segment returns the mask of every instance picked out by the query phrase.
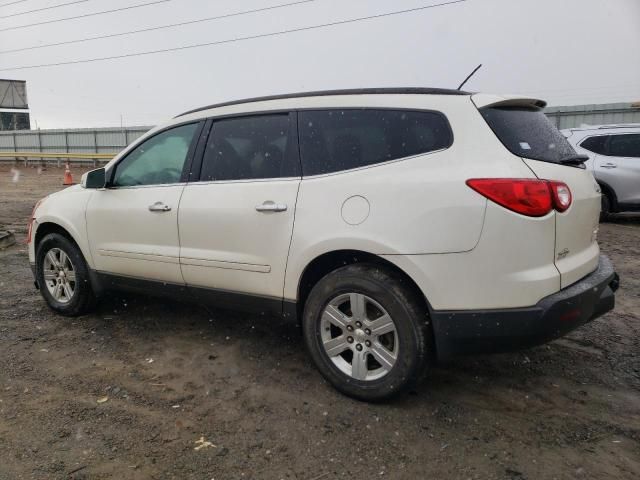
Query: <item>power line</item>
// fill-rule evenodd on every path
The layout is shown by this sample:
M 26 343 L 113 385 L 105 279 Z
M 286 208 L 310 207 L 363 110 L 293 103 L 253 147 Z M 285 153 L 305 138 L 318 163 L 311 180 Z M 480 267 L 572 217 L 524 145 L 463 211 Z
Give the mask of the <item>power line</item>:
M 82 18 L 84 18 L 106 14 L 129 10 L 139 8 L 150 6 L 162 3 L 166 3 L 173 0 L 156 0 L 151 2 L 114 9 L 74 16 L 57 19 L 49 20 L 28 24 L 8 27 L 0 29 L 1 32 L 20 29 L 30 27 L 61 22 Z
M 21 70 L 86 63 L 111 60 L 164 53 L 175 51 L 180 51 L 208 46 L 212 46 L 275 36 L 280 36 L 293 33 L 347 24 L 397 15 L 466 2 L 468 0 L 453 0 L 451 1 L 408 9 L 345 20 L 338 21 L 322 24 L 267 33 L 229 39 L 218 41 L 187 45 L 179 47 L 161 49 L 125 54 L 110 56 L 43 64 L 35 65 L 21 66 L 6 68 L 0 68 L 0 71 L 6 71 Z
M 17 1 L 7 2 L 9 3 L 0 4 L 0 7 L 2 7 L 25 2 L 29 0 L 15 0 Z
M 302 0 L 289 3 L 282 4 L 256 9 L 238 12 L 200 19 L 165 25 L 124 32 L 83 38 L 79 39 L 20 48 L 0 51 L 0 54 L 20 52 L 21 51 L 32 50 L 55 46 L 82 43 L 95 40 L 111 38 L 171 28 L 206 22 L 226 18 L 238 16 L 282 8 L 296 5 L 314 2 L 318 0 Z
M 91 0 L 76 0 L 67 3 L 59 4 L 51 6 L 25 11 L 2 16 L 0 16 L 0 19 L 18 16 L 48 10 L 54 9 L 66 6 L 81 3 L 85 3 Z

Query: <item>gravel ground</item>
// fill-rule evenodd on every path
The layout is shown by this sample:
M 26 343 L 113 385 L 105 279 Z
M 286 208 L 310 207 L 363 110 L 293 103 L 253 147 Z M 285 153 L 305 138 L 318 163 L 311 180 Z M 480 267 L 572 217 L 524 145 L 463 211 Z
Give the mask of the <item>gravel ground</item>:
M 196 306 L 125 294 L 104 298 L 95 313 L 74 320 L 53 315 L 33 286 L 24 242 L 28 215 L 37 198 L 61 188 L 62 170 L 52 168 L 39 174 L 34 168 L 23 168 L 19 182 L 13 184 L 8 167 L 0 167 L 0 225 L 15 230 L 19 243 L 0 252 L 0 479 L 246 479 L 415 478 L 488 479 L 640 479 L 640 216 L 619 216 L 600 227 L 600 247 L 612 258 L 622 278 L 615 311 L 555 342 L 519 353 L 459 358 L 449 365 L 434 368 L 418 390 L 384 406 L 364 404 L 337 394 L 316 372 L 304 350 L 298 327 L 277 319 L 220 311 L 208 312 Z

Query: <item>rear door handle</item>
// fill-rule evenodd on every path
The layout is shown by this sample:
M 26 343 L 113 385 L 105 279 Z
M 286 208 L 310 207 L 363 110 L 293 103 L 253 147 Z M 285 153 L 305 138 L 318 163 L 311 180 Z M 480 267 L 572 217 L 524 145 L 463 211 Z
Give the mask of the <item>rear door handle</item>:
M 167 205 L 160 201 L 158 201 L 148 207 L 149 211 L 156 212 L 166 212 L 171 210 L 171 207 Z
M 256 211 L 261 212 L 282 212 L 287 210 L 287 205 L 283 204 L 276 203 L 272 201 L 265 201 L 264 203 L 255 207 Z
M 612 163 L 604 163 L 606 164 L 602 164 L 601 167 L 604 168 L 610 169 L 613 168 L 617 168 L 617 165 Z

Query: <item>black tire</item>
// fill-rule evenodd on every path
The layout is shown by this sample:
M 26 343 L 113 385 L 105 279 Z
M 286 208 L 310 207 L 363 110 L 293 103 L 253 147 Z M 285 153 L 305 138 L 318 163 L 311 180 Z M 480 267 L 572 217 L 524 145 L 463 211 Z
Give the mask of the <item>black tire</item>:
M 36 247 L 36 278 L 41 293 L 50 309 L 62 315 L 73 317 L 82 315 L 90 311 L 95 305 L 96 298 L 92 289 L 87 265 L 82 254 L 77 245 L 64 236 L 57 233 L 52 233 L 45 236 Z M 68 302 L 62 303 L 56 300 L 45 284 L 44 271 L 45 255 L 54 248 L 62 250 L 69 258 L 75 271 L 75 281 L 73 294 Z
M 303 322 L 304 339 L 311 356 L 320 373 L 339 391 L 351 397 L 369 402 L 386 400 L 404 391 L 421 379 L 429 364 L 432 341 L 431 329 L 425 303 L 401 275 L 378 265 L 363 263 L 341 267 L 322 278 L 311 291 L 304 307 Z M 393 366 L 383 377 L 372 380 L 358 380 L 338 368 L 325 351 L 321 335 L 322 316 L 325 309 L 334 298 L 347 293 L 357 293 L 365 295 L 382 306 L 391 317 L 395 325 L 398 342 L 397 357 Z
M 601 198 L 601 206 L 600 221 L 603 222 L 608 220 L 610 216 L 611 212 L 611 200 L 606 193 L 602 193 Z

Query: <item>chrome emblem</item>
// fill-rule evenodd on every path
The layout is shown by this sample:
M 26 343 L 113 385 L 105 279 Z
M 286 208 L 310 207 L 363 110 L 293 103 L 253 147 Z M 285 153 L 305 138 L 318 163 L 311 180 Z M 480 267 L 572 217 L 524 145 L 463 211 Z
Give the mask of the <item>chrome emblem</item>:
M 566 257 L 570 252 L 568 248 L 564 248 L 564 249 L 560 251 L 557 255 L 557 260 L 560 260 Z

